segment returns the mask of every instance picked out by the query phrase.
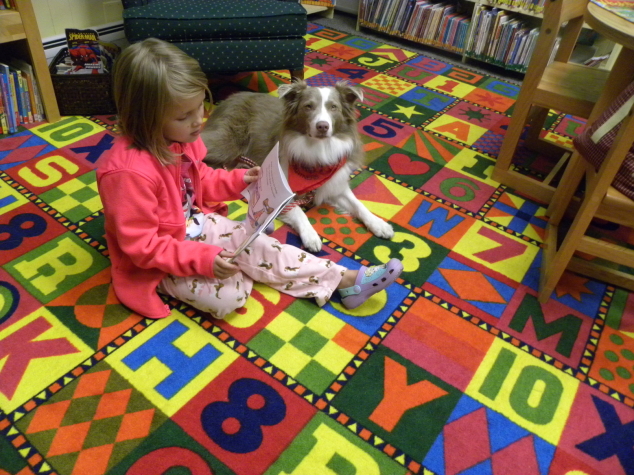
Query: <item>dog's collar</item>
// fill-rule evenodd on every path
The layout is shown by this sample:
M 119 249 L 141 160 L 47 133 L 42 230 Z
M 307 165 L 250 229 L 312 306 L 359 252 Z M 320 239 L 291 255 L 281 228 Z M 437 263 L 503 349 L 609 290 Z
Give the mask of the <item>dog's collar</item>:
M 316 189 L 328 181 L 338 171 L 347 163 L 347 157 L 343 156 L 335 165 L 316 167 L 307 167 L 295 160 L 290 160 L 288 171 L 288 180 L 291 190 L 299 196 L 310 192 Z

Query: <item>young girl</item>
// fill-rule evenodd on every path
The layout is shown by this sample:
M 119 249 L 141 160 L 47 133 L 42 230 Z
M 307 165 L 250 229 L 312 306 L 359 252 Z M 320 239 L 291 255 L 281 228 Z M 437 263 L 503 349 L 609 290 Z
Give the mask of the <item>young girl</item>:
M 266 235 L 261 235 L 231 263 L 227 261 L 246 236 L 243 224 L 226 218 L 227 206 L 223 201 L 239 199 L 244 188 L 259 177 L 259 167 L 229 171 L 210 168 L 201 162 L 207 151 L 199 136 L 203 123 L 203 102 L 209 91 L 206 77 L 196 61 L 171 44 L 155 39 L 148 39 L 125 48 L 117 61 L 114 70 L 114 92 L 121 134 L 97 171 L 98 187 L 104 207 L 106 237 L 112 264 L 113 288 L 121 302 L 139 314 L 151 318 L 166 318 L 171 312 L 158 296 L 157 291 L 184 301 L 216 318 L 222 318 L 243 305 L 250 294 L 254 281 L 265 283 L 278 290 L 296 297 L 313 298 L 322 307 L 337 288 L 345 307 L 354 308 L 395 281 L 404 267 L 394 258 L 384 265 L 350 270 L 331 261 L 318 258 L 293 246 L 285 245 Z

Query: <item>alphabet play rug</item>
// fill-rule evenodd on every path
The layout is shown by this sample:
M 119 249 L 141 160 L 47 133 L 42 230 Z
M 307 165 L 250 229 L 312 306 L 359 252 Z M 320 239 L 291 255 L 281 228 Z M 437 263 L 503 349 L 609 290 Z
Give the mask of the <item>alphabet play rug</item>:
M 39 123 L 0 139 L 0 475 L 155 475 L 266 474 L 613 475 L 634 474 L 634 298 L 629 292 L 568 272 L 546 305 L 539 305 L 536 292 L 546 218 L 544 207 L 489 178 L 519 90 L 515 84 L 401 48 L 309 24 L 305 75 L 310 86 L 329 85 L 343 79 L 359 84 L 365 94 L 358 121 L 369 163 L 351 177 L 355 193 L 374 213 L 391 222 L 397 232 L 392 242 L 373 237 L 356 221 L 325 205 L 306 211 L 325 243 L 320 255 L 354 268 L 400 256 L 406 267 L 399 281 L 352 312 L 335 301 L 320 309 L 310 300 L 297 300 L 258 284 L 246 306 L 219 323 L 174 300 L 170 318 L 156 321 L 141 318 L 120 305 L 110 286 L 110 261 L 104 239 L 102 205 L 95 185 L 95 168 L 110 151 L 116 132 L 115 117 L 65 117 L 55 124 Z M 283 71 L 215 78 L 211 86 L 218 100 L 239 89 L 271 93 L 290 78 Z M 580 119 L 553 113 L 543 134 L 565 144 L 585 125 Z M 547 174 L 550 161 L 523 150 L 516 166 L 538 177 Z M 634 244 L 632 231 L 599 223 L 594 232 Z M 298 245 L 298 237 L 279 222 L 274 236 Z M 238 220 L 244 215 L 245 203 L 233 202 L 229 214 Z

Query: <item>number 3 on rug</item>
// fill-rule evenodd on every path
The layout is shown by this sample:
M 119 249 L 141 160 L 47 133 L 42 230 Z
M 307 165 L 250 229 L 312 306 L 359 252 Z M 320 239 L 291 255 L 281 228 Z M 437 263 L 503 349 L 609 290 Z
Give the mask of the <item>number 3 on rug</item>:
M 420 261 L 431 255 L 431 247 L 422 239 L 412 235 L 400 232 L 396 232 L 391 241 L 394 243 L 403 243 L 399 251 L 399 259 L 403 262 L 404 272 L 416 272 L 420 267 Z M 385 246 L 380 245 L 374 248 L 374 254 L 380 262 L 388 262 L 392 257 L 397 257 L 391 255 L 393 250 Z M 411 243 L 411 245 L 405 245 L 405 243 Z

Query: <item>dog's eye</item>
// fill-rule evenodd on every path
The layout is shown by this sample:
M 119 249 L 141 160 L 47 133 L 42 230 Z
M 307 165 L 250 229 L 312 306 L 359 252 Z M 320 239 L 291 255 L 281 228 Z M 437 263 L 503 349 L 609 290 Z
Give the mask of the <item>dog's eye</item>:
M 333 104 L 330 107 L 330 109 L 334 111 L 335 110 L 337 110 L 337 105 Z
M 305 106 L 304 106 L 306 110 L 311 110 L 313 109 L 313 105 L 311 104 L 305 104 Z

